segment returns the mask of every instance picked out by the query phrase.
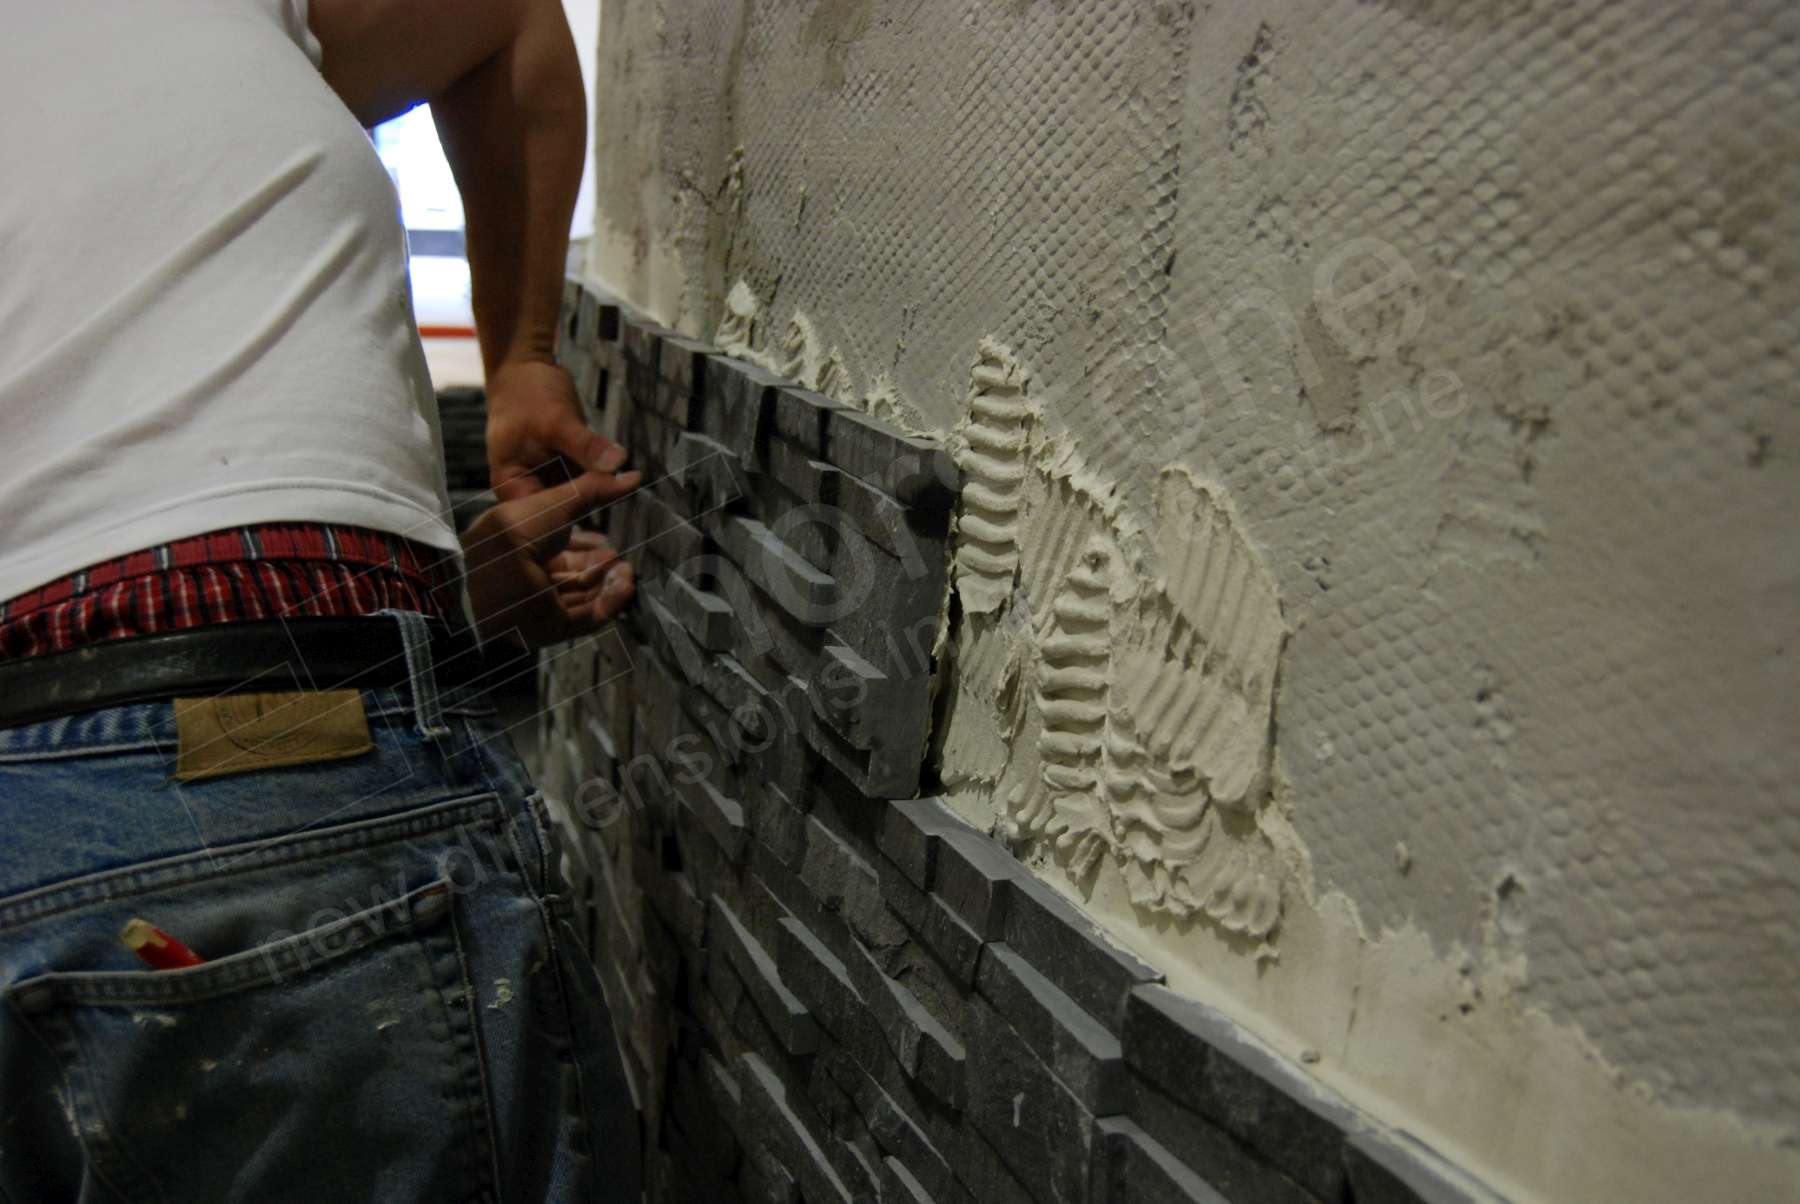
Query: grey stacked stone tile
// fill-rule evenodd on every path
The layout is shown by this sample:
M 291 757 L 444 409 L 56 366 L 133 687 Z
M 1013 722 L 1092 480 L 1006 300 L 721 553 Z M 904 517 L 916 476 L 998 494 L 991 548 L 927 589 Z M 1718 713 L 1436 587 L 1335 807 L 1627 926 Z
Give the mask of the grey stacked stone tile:
M 1020 872 L 1009 884 L 1003 934 L 1010 947 L 1110 1030 L 1118 1033 L 1127 997 L 1134 986 L 1160 980 L 1161 974 L 1107 937 L 1093 920 L 1082 913 L 1072 902 L 1041 881 Z
M 1408 1134 L 1379 1134 L 1364 1132 L 1346 1138 L 1344 1150 L 1347 1176 L 1353 1204 L 1415 1204 L 1419 1201 L 1447 1204 L 1482 1204 L 1495 1198 L 1486 1188 L 1439 1157 L 1427 1145 Z
M 1095 1115 L 1111 1115 L 1122 1111 L 1127 1097 L 1125 1067 L 1120 1041 L 1003 943 L 992 943 L 981 950 L 978 990 L 1008 1019 L 1008 1023 L 1085 1109 Z
M 480 494 L 487 490 L 489 482 L 485 435 L 486 416 L 485 391 L 481 386 L 456 386 L 439 389 L 437 393 L 439 420 L 446 466 L 446 485 L 452 494 Z
M 1091 1172 L 1095 1134 L 1094 1117 L 1019 1036 L 1008 1020 L 983 1000 L 969 1010 L 968 1120 L 971 1125 L 989 1141 L 1021 1184 L 1038 1200 L 1084 1200 Z
M 804 1199 L 828 1204 L 850 1204 L 853 1197 L 822 1147 L 815 1129 L 798 1110 L 788 1084 L 755 1052 L 747 1052 L 740 1058 L 740 1071 L 745 1088 L 745 1124 L 751 1136 L 762 1138 L 764 1146 L 778 1158 L 784 1170 L 799 1184 Z
M 885 903 L 918 940 L 930 951 L 949 978 L 965 991 L 973 987 L 984 939 L 957 915 L 940 895 L 919 889 L 890 861 L 882 859 L 879 871 L 881 895 Z
M 714 956 L 722 955 L 729 960 L 783 1047 L 790 1055 L 815 1054 L 819 1046 L 819 1032 L 811 1013 L 782 981 L 773 959 L 746 929 L 724 901 L 715 896 L 711 902 L 711 915 L 718 922 L 713 934 Z
M 1126 1117 L 1108 1117 L 1098 1122 L 1094 1174 L 1090 1189 L 1091 1198 L 1125 1204 L 1231 1204 L 1228 1199 Z
M 540 657 L 541 782 L 562 835 L 576 929 L 596 963 L 628 1074 L 650 1201 L 922 1204 L 1213 1204 L 1228 1200 L 1355 1204 L 1493 1200 L 1417 1140 L 1376 1126 L 1224 1017 L 1161 985 L 1160 975 L 938 798 L 923 796 L 938 638 L 946 613 L 950 523 L 961 480 L 944 450 L 665 328 L 574 281 L 566 294 L 562 352 L 592 423 L 628 446 L 647 486 L 593 519 L 639 569 L 640 604 L 601 635 Z
M 1342 1149 L 1345 1131 L 1354 1131 L 1354 1114 L 1314 1086 L 1309 1078 L 1249 1037 L 1221 1013 L 1158 985 L 1134 989 L 1125 1008 L 1125 1033 L 1129 1062 L 1142 1081 L 1136 1120 L 1152 1132 L 1163 1125 L 1145 1122 L 1151 1116 L 1193 1117 L 1229 1135 L 1238 1146 L 1272 1166 L 1283 1168 L 1315 1197 L 1333 1199 L 1345 1190 Z

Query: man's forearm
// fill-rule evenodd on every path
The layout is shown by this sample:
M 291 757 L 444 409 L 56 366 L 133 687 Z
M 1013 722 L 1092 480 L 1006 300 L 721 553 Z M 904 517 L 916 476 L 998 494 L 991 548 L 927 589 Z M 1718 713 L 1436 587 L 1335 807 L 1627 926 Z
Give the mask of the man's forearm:
M 632 474 L 616 475 L 627 453 L 588 427 L 569 375 L 553 364 L 571 211 L 580 181 L 586 129 L 586 103 L 578 62 L 559 0 L 310 0 L 307 17 L 323 48 L 322 72 L 349 110 L 369 126 L 428 99 L 464 203 L 475 312 L 486 370 L 489 456 L 493 488 L 503 501 L 522 498 L 582 472 L 597 471 L 610 479 L 618 497 L 637 485 Z
M 490 379 L 506 364 L 553 360 L 571 215 L 582 172 L 586 134 L 586 102 L 578 61 L 559 0 L 531 0 L 516 39 L 431 100 L 433 115 L 463 199 L 475 315 L 484 363 Z

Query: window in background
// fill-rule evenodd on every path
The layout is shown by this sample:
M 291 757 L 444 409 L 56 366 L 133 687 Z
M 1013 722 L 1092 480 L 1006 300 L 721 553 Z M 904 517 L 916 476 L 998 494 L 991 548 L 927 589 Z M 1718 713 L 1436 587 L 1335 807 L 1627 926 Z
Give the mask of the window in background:
M 376 150 L 395 184 L 410 252 L 410 277 L 415 317 L 424 336 L 464 337 L 473 333 L 473 317 L 470 305 L 470 278 L 464 243 L 464 217 L 460 197 L 437 136 L 429 107 L 422 105 L 375 128 L 373 134 Z

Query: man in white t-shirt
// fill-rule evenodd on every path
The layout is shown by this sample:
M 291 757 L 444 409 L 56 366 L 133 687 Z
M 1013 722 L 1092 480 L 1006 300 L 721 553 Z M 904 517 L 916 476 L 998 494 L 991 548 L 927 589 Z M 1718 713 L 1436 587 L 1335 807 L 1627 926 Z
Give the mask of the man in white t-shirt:
M 485 637 L 542 643 L 591 632 L 629 601 L 631 568 L 574 521 L 639 484 L 622 450 L 588 429 L 553 355 L 569 218 L 582 167 L 586 100 L 559 0 L 61 0 L 9 10 L 0 58 L 0 439 L 11 465 L 0 485 L 0 773 L 0 993 L 0 1200 L 636 1200 L 636 1125 L 591 965 L 572 940 L 543 813 L 484 696 L 462 596 Z M 428 100 L 464 199 L 477 323 L 487 376 L 494 507 L 459 542 L 449 519 L 436 408 L 407 297 L 405 247 L 393 192 L 364 128 Z

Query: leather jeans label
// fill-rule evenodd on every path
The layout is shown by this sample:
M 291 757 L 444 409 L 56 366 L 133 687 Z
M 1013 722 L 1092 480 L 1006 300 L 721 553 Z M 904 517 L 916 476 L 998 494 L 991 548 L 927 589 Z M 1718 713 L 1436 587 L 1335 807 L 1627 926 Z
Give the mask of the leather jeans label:
M 205 698 L 178 698 L 174 700 L 178 737 L 177 779 L 185 782 L 250 771 L 347 758 L 373 749 L 361 693 L 353 689 L 303 692 L 237 693 Z

